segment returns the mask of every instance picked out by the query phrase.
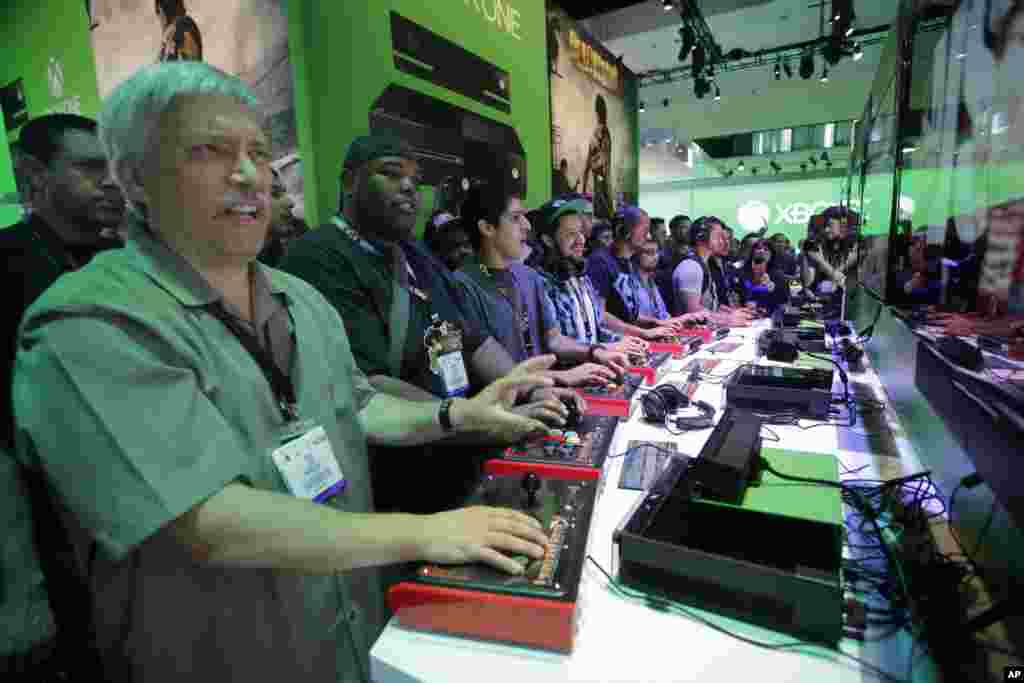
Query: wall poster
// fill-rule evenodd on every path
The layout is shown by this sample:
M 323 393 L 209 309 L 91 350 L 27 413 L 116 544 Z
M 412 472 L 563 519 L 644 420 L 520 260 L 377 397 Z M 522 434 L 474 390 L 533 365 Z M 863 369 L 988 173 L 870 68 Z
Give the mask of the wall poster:
M 610 219 L 619 203 L 637 203 L 638 175 L 635 104 L 637 83 L 636 76 L 560 8 L 549 4 L 547 16 L 552 125 L 552 194 L 557 195 L 572 191 L 592 194 L 596 216 Z
M 199 59 L 241 78 L 256 92 L 269 123 L 274 166 L 281 172 L 288 191 L 295 203 L 294 214 L 302 217 L 302 181 L 296 127 L 293 75 L 289 57 L 288 24 L 285 9 L 286 0 L 91 0 L 89 7 L 99 93 L 104 98 L 121 82 L 145 65 L 168 60 Z

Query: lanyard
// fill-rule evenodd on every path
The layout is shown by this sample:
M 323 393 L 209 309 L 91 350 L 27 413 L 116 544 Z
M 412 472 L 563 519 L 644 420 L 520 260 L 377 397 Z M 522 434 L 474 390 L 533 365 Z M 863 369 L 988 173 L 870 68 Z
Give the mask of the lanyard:
M 65 251 L 63 255 L 65 262 L 62 264 L 57 261 L 50 248 L 36 230 L 32 227 L 31 232 L 33 239 L 41 248 L 46 259 L 53 265 L 64 272 L 77 270 L 79 266 L 72 257 L 69 252 Z
M 220 320 L 234 335 L 260 368 L 269 384 L 284 420 L 289 423 L 298 419 L 297 400 L 293 383 L 289 375 L 282 371 L 267 350 L 263 348 L 255 335 L 241 325 L 239 321 L 228 313 L 222 302 L 218 301 L 208 309 L 212 315 Z
M 582 285 L 582 281 L 577 278 L 570 278 L 567 283 L 579 307 L 579 313 L 584 329 L 586 339 L 586 343 L 592 343 L 596 341 L 596 337 L 591 332 L 590 317 L 587 303 L 591 303 L 589 294 L 584 294 Z

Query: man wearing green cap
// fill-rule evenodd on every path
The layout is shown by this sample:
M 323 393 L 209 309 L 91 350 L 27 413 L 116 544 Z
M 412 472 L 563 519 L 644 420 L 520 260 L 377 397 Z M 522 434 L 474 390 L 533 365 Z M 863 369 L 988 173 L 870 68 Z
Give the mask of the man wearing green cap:
M 342 176 L 342 207 L 330 223 L 292 243 L 281 268 L 309 282 L 335 306 L 344 321 L 357 363 L 377 389 L 416 400 L 436 400 L 468 395 L 512 370 L 514 361 L 499 343 L 476 325 L 451 272 L 413 236 L 419 207 L 419 166 L 411 149 L 401 139 L 375 134 L 355 139 L 348 149 Z M 376 448 L 371 452 L 375 501 L 378 509 L 426 513 L 450 508 L 462 501 L 479 478 L 483 461 L 494 453 L 478 445 L 457 447 L 447 442 L 436 447 Z M 517 411 L 557 425 L 564 422 L 566 407 L 552 396 L 540 396 Z
M 581 215 L 587 208 L 583 199 L 554 199 L 538 211 L 538 229 L 546 251 L 543 263 L 545 320 L 555 321 L 545 332 L 546 351 L 556 354 L 560 361 L 595 362 L 606 365 L 622 373 L 629 364 L 627 354 L 641 354 L 646 348 L 645 342 L 632 338 L 621 339 L 606 327 L 602 303 L 585 271 L 584 249 L 585 239 L 582 229 Z

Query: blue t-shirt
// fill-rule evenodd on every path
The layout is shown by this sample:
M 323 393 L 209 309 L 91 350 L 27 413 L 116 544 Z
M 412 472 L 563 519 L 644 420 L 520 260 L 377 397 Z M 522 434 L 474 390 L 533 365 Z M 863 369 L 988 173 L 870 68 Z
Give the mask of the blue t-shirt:
M 753 303 L 771 313 L 780 306 L 788 302 L 790 297 L 789 287 L 785 280 L 776 272 L 770 273 L 770 284 L 764 284 L 760 282 L 755 283 L 751 272 L 738 272 L 739 283 L 738 290 L 741 304 Z

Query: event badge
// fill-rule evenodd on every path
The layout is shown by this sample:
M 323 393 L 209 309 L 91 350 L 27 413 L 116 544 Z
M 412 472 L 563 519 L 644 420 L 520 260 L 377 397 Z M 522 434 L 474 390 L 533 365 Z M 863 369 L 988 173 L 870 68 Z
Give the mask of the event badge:
M 821 294 L 828 295 L 835 293 L 835 283 L 830 280 L 826 280 L 821 282 L 819 286 L 819 291 Z
M 297 497 L 319 503 L 323 503 L 343 491 L 347 483 L 333 451 L 325 429 L 309 419 L 290 426 L 282 437 L 282 445 L 272 452 L 272 459 L 291 493 Z
M 469 381 L 462 354 L 462 332 L 458 325 L 440 321 L 436 314 L 432 316 L 432 323 L 424 333 L 424 344 L 426 348 L 431 372 L 440 379 L 445 397 L 462 396 L 468 391 Z

